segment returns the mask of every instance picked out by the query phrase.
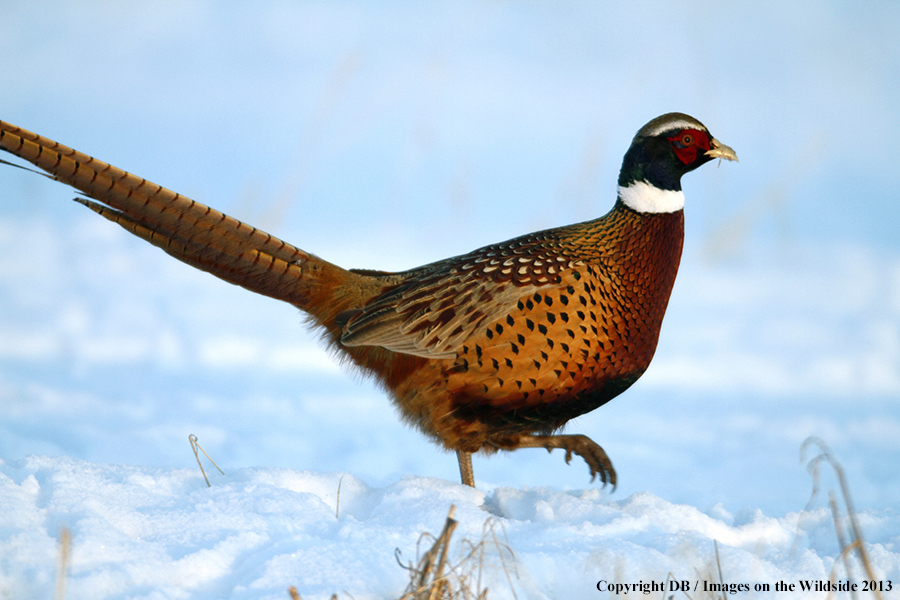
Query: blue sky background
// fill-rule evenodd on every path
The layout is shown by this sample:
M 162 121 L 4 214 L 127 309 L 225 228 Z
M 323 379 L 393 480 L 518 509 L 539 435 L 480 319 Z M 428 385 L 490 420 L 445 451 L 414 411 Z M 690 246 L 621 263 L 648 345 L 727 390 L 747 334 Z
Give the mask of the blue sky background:
M 900 6 L 890 2 L 625 3 L 477 2 L 290 2 L 247 5 L 189 1 L 149 3 L 13 1 L 0 7 L 0 118 L 52 138 L 231 214 L 344 267 L 405 269 L 530 231 L 600 216 L 612 205 L 620 160 L 637 128 L 660 113 L 678 110 L 698 118 L 740 155 L 740 164 L 711 165 L 685 178 L 687 247 L 655 361 L 641 382 L 612 403 L 575 421 L 568 430 L 590 435 L 608 450 L 620 474 L 619 497 L 644 489 L 673 502 L 783 512 L 805 506 L 811 483 L 798 461 L 799 444 L 810 434 L 827 440 L 843 462 L 860 506 L 896 508 L 900 490 L 900 171 L 896 167 L 900 134 Z M 339 371 L 303 327 L 297 311 L 195 272 L 72 203 L 70 189 L 5 166 L 0 169 L 0 458 L 13 461 L 29 454 L 63 454 L 94 461 L 166 466 L 190 465 L 187 435 L 194 432 L 222 467 L 260 465 L 349 472 L 376 486 L 410 473 L 454 479 L 456 461 L 399 423 L 382 392 Z M 560 455 L 527 450 L 474 463 L 480 485 L 585 487 L 584 464 L 565 465 Z

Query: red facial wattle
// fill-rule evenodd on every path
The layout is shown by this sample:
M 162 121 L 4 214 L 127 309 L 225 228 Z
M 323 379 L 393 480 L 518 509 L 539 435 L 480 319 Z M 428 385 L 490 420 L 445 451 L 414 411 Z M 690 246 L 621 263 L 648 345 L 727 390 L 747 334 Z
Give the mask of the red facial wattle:
M 670 142 L 677 156 L 684 164 L 689 165 L 695 161 L 699 151 L 706 152 L 710 150 L 710 139 L 707 133 L 699 130 L 689 129 L 685 129 L 680 131 L 674 136 L 667 138 Z

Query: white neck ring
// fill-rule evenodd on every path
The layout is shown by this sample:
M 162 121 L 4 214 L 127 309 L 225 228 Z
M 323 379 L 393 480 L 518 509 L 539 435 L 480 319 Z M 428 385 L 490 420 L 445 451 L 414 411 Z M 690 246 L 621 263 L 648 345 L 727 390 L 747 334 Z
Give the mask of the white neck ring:
M 684 209 L 684 196 L 682 191 L 665 190 L 658 188 L 646 181 L 634 182 L 626 187 L 618 186 L 618 195 L 625 205 L 634 210 L 641 213 L 669 213 Z

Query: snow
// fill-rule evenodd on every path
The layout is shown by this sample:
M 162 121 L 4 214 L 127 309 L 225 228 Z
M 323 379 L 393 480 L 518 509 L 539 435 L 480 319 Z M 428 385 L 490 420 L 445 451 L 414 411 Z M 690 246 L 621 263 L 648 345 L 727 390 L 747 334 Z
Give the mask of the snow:
M 623 396 L 569 425 L 604 446 L 620 474 L 616 492 L 590 484 L 584 463 L 534 449 L 474 459 L 477 491 L 459 487 L 456 460 L 401 423 L 381 391 L 335 363 L 293 309 L 200 274 L 72 203 L 69 188 L 0 164 L 0 598 L 47 598 L 53 593 L 62 526 L 72 531 L 66 598 L 284 598 L 293 584 L 304 598 L 399 598 L 409 578 L 393 555 L 414 561 L 422 532 L 439 533 L 452 504 L 460 524 L 453 538 L 455 556 L 484 536 L 486 521 L 514 554 L 512 584 L 519 598 L 611 597 L 596 582 L 717 581 L 716 543 L 724 582 L 751 584 L 827 578 L 840 551 L 827 493 L 840 489 L 830 469 L 823 469 L 819 495 L 805 513 L 813 484 L 798 451 L 810 435 L 826 440 L 843 466 L 876 576 L 897 581 L 900 562 L 900 255 L 896 107 L 900 105 L 898 7 L 888 2 L 698 3 L 318 3 L 219 4 L 187 0 L 143 5 L 78 2 L 7 3 L 0 11 L 0 118 L 53 138 L 215 207 L 345 267 L 405 269 L 534 230 L 596 217 L 611 206 L 622 153 L 639 127 L 664 111 L 684 111 L 700 119 L 742 158 L 739 164 L 710 165 L 685 177 L 686 248 L 656 356 L 646 375 Z M 513 597 L 496 547 L 484 575 L 492 598 Z M 193 433 L 227 475 L 206 466 L 213 487 L 206 487 L 187 442 Z M 748 592 L 734 597 L 823 597 L 823 593 Z M 856 562 L 851 580 L 866 578 Z
M 68 598 L 288 598 L 287 588 L 295 586 L 303 598 L 400 598 L 409 579 L 394 557 L 395 548 L 404 562 L 414 561 L 422 532 L 438 535 L 452 504 L 459 524 L 451 545 L 451 563 L 482 539 L 488 540 L 482 583 L 492 598 L 573 598 L 594 596 L 599 581 L 634 584 L 666 581 L 670 572 L 677 582 L 717 582 L 720 564 L 724 583 L 749 585 L 748 598 L 772 596 L 752 591 L 756 584 L 828 580 L 837 550 L 831 515 L 824 507 L 774 518 L 755 510 L 733 516 L 719 506 L 707 514 L 691 506 L 674 504 L 644 491 L 614 501 L 598 488 L 564 491 L 545 488 L 496 488 L 488 494 L 441 479 L 407 476 L 385 487 L 371 487 L 352 475 L 273 468 L 247 468 L 211 477 L 212 486 L 207 488 L 198 468 L 166 469 L 94 463 L 67 457 L 32 456 L 0 466 L 3 509 L 0 519 L 0 588 L 8 598 L 51 597 L 61 528 L 69 528 L 73 540 L 66 586 Z M 895 511 L 864 511 L 858 516 L 870 535 L 867 546 L 874 571 L 886 580 L 900 578 L 900 518 Z M 820 593 L 797 593 L 796 598 L 821 598 Z

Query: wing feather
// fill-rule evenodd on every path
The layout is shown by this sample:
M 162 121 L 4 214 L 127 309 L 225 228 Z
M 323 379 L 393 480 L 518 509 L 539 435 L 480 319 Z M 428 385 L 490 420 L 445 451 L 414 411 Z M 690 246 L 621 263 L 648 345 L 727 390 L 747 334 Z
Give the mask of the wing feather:
M 470 253 L 421 267 L 402 274 L 402 282 L 388 289 L 348 319 L 340 341 L 347 346 L 370 345 L 382 346 L 393 351 L 434 359 L 454 358 L 467 341 L 481 329 L 501 319 L 515 309 L 522 298 L 532 295 L 537 289 L 560 284 L 560 272 L 584 263 L 579 258 L 564 256 L 567 245 L 559 243 L 559 230 L 551 229 L 480 249 Z

